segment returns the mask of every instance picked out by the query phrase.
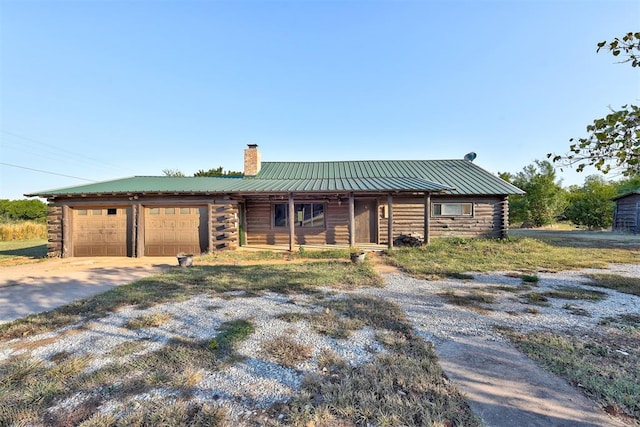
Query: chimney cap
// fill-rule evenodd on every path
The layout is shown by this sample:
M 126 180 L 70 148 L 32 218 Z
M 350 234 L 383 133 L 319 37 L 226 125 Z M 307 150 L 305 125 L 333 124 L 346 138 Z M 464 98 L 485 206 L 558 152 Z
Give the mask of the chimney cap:
M 253 149 L 254 149 L 258 147 L 258 144 L 247 144 L 248 148 Z

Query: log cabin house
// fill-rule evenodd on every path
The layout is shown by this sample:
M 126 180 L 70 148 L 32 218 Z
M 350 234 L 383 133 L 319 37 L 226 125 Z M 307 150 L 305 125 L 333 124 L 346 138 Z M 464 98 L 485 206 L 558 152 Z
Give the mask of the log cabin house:
M 49 255 L 59 257 L 106 256 L 173 256 L 179 253 L 200 253 L 248 245 L 287 245 L 289 250 L 306 245 L 343 245 L 348 246 L 385 245 L 392 249 L 394 240 L 401 235 L 420 234 L 427 244 L 431 238 L 444 236 L 485 237 L 504 237 L 508 229 L 508 195 L 524 192 L 467 160 L 351 161 L 316 162 L 262 162 L 257 145 L 249 145 L 244 154 L 244 175 L 240 177 L 192 177 L 140 176 L 28 194 L 48 199 Z
M 640 234 L 640 190 L 635 190 L 618 196 L 612 199 L 615 203 L 614 218 L 613 220 L 612 231 L 617 232 Z

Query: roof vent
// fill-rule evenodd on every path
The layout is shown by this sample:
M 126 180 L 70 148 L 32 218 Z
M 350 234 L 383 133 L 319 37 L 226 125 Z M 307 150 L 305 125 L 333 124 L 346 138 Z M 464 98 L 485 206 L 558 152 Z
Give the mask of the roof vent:
M 478 155 L 474 152 L 469 152 L 462 158 L 465 160 L 471 162 L 473 162 L 477 156 Z

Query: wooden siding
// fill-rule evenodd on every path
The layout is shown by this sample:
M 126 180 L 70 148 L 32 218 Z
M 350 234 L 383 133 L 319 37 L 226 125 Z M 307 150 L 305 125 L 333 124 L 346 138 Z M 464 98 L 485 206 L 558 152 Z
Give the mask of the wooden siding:
M 613 226 L 613 231 L 618 232 L 627 232 L 636 234 L 640 233 L 640 194 L 631 194 L 616 200 L 616 207 Z
M 349 244 L 348 222 L 349 214 L 348 202 L 344 201 L 339 205 L 336 200 L 326 201 L 319 199 L 295 199 L 296 203 L 312 202 L 325 203 L 325 228 L 295 228 L 295 245 L 310 244 L 314 245 L 331 244 Z M 271 201 L 267 198 L 252 198 L 246 200 L 246 222 L 247 244 L 289 244 L 289 228 L 283 227 L 272 227 L 272 204 L 277 203 L 286 203 L 286 200 Z
M 447 197 L 431 196 L 431 203 L 473 203 L 473 217 L 430 217 L 429 226 L 430 237 L 503 237 L 506 232 L 504 228 L 506 215 L 505 210 L 506 203 L 502 196 L 472 197 Z M 394 197 L 393 204 L 393 233 L 395 238 L 403 234 L 418 234 L 424 236 L 424 198 L 406 198 Z M 379 227 L 380 244 L 387 243 L 388 229 L 387 222 L 383 216 L 386 205 L 386 201 L 381 201 Z

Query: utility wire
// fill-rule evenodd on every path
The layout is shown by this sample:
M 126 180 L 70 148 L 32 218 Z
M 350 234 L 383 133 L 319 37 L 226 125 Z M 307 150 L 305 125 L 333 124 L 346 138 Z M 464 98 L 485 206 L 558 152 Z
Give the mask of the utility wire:
M 47 171 L 33 168 L 16 165 L 2 162 L 0 162 L 0 166 L 1 165 L 17 168 L 34 171 L 48 174 L 71 178 L 86 181 L 93 182 L 97 182 L 99 181 L 79 177 L 63 174 Z
M 104 167 L 108 167 L 115 168 L 123 170 L 132 171 L 127 168 L 123 168 L 122 166 L 106 162 L 103 160 L 97 159 L 75 152 L 65 149 L 55 145 L 50 144 L 22 135 L 2 129 L 0 129 L 1 133 L 17 138 L 45 147 L 48 147 L 56 151 L 47 151 L 48 154 L 52 154 L 59 157 L 59 153 L 67 153 L 67 159 L 69 155 L 70 155 L 80 159 L 88 160 L 96 163 Z M 42 152 L 39 152 L 38 155 L 42 155 Z

